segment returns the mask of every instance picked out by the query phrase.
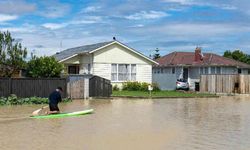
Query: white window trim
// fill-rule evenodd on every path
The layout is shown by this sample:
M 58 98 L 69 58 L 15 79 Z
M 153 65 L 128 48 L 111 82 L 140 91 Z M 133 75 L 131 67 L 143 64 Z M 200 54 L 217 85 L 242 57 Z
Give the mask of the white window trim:
M 137 67 L 137 65 L 135 64 L 118 64 L 112 63 L 111 66 L 111 82 L 121 82 L 132 81 L 131 77 L 132 79 L 132 65 L 136 65 L 134 66 Z M 129 80 L 119 80 L 119 65 L 129 65 Z M 118 80 L 112 80 L 112 65 L 116 65 L 117 69 L 117 74 L 116 72 L 117 77 L 115 78 Z M 136 74 L 137 76 L 137 68 L 136 69 L 135 75 Z M 136 80 L 137 79 L 133 80 L 136 81 Z

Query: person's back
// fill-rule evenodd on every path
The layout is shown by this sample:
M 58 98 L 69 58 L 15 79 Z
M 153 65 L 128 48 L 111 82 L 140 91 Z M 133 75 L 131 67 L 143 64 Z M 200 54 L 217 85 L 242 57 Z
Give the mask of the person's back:
M 63 88 L 59 87 L 49 95 L 49 106 L 50 110 L 49 114 L 59 113 L 60 111 L 58 107 L 58 103 L 62 101 L 61 96 L 62 89 Z
M 52 92 L 49 96 L 49 103 L 52 104 L 57 105 L 61 100 L 61 96 L 59 92 L 59 91 L 56 90 Z

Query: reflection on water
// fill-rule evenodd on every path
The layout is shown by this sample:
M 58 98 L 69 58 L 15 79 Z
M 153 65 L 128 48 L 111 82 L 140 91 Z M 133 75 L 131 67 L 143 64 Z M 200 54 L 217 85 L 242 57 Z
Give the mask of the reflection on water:
M 8 106 L 0 107 L 0 149 L 9 150 L 17 150 L 40 149 L 81 150 L 85 149 L 98 150 L 109 150 L 113 149 L 118 150 L 138 149 L 149 150 L 210 150 L 214 149 L 219 150 L 245 150 L 250 149 L 250 101 L 249 97 L 221 97 L 223 98 L 178 99 L 140 100 L 96 100 L 82 101 L 78 100 L 71 103 L 60 104 L 61 110 L 67 112 L 91 108 L 96 109 L 94 114 L 77 117 L 50 119 L 32 119 L 28 118 L 31 112 L 42 106 L 37 105 L 23 106 Z

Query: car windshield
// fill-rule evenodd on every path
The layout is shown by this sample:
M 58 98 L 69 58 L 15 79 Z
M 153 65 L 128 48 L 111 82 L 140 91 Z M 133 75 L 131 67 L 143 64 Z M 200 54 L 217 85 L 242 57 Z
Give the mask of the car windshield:
M 177 79 L 177 81 L 182 82 L 187 82 L 187 80 L 185 79 Z

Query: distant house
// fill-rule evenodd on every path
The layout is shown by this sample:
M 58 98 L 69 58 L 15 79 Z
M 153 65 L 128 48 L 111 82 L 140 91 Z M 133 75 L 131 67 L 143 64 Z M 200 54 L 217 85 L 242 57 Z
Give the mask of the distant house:
M 231 59 L 227 58 L 211 53 L 202 53 L 200 48 L 196 48 L 194 52 L 173 52 L 160 58 L 156 60 L 160 65 L 153 65 L 153 82 L 159 83 L 161 88 L 166 90 L 170 90 L 175 88 L 175 84 L 176 80 L 182 78 L 188 80 L 191 89 L 195 89 L 195 82 L 199 82 L 200 76 L 202 74 L 250 74 L 250 65 Z
M 118 41 L 114 40 L 115 41 L 106 42 L 83 46 L 67 49 L 58 53 L 54 55 L 59 62 L 64 64 L 65 68 L 64 73 L 67 74 L 91 74 L 95 75 L 111 80 L 112 84 L 116 84 L 121 85 L 122 82 L 127 81 L 135 81 L 151 83 L 152 81 L 152 65 L 156 65 L 158 63 L 139 52 Z

